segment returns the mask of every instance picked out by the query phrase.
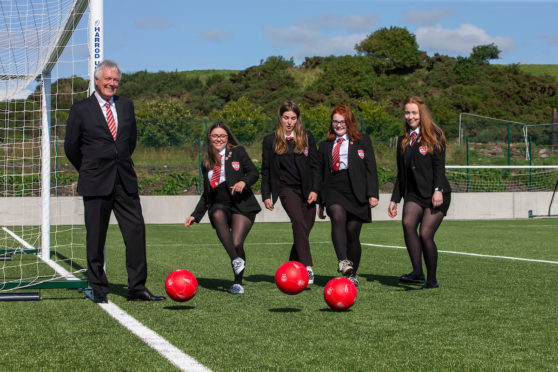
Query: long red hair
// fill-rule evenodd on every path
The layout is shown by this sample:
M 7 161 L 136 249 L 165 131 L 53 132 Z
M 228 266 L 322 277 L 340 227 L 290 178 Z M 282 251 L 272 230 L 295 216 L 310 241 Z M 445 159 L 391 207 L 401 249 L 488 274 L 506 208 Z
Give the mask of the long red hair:
M 347 131 L 348 138 L 352 141 L 360 141 L 362 136 L 359 130 L 357 129 L 355 116 L 349 107 L 345 105 L 338 105 L 334 107 L 331 116 L 331 120 L 333 120 L 333 116 L 336 114 L 343 116 L 345 120 Z M 326 139 L 328 141 L 332 141 L 336 139 L 336 134 L 333 128 L 333 124 L 331 122 Z
M 428 154 L 432 154 L 435 148 L 436 150 L 441 151 L 443 146 L 446 142 L 446 138 L 441 128 L 437 126 L 423 100 L 419 97 L 414 96 L 407 99 L 404 105 L 411 104 L 416 104 L 418 108 L 420 117 L 420 132 L 421 142 L 426 148 Z M 411 140 L 410 132 L 412 128 L 409 125 L 405 119 L 404 130 L 404 137 L 402 141 L 402 152 L 404 153 L 409 145 Z

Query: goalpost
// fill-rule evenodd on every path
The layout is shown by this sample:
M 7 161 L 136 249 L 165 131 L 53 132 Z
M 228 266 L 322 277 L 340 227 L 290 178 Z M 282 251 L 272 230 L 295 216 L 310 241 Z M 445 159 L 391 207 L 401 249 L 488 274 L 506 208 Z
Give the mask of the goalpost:
M 15 290 L 35 288 L 84 288 L 88 286 L 83 274 L 86 269 L 83 218 L 80 214 L 81 202 L 75 191 L 77 175 L 63 154 L 63 138 L 67 116 L 72 104 L 84 98 L 91 92 L 94 68 L 103 58 L 103 39 L 102 0 L 11 0 L 0 3 L 0 144 L 0 227 L 0 300 L 40 299 L 39 294 Z

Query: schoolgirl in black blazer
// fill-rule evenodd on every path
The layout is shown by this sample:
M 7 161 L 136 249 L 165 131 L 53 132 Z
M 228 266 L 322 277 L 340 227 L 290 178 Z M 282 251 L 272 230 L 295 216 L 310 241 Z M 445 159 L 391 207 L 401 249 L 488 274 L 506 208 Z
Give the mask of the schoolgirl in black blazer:
M 445 137 L 442 131 L 435 123 L 422 99 L 418 97 L 411 97 L 405 103 L 405 134 L 398 139 L 397 146 L 397 179 L 394 186 L 388 210 L 389 216 L 393 218 L 397 215 L 397 205 L 403 197 L 405 200 L 402 221 L 406 245 L 412 264 L 412 272 L 401 276 L 400 281 L 414 283 L 424 283 L 422 289 L 430 289 L 439 287 L 436 276 L 437 262 L 437 249 L 434 239 L 434 235 L 447 212 L 451 199 L 451 191 L 449 183 L 445 176 Z M 426 282 L 423 274 L 421 254 L 424 255 L 427 272 Z M 420 235 L 416 232 L 420 223 Z
M 338 260 L 338 271 L 349 278 L 358 287 L 358 278 L 356 274 L 361 258 L 360 231 L 364 222 L 371 222 L 371 209 L 378 204 L 379 194 L 377 171 L 374 152 L 370 138 L 356 129 L 356 120 L 350 108 L 344 105 L 338 105 L 333 110 L 331 122 L 326 141 L 321 142 L 318 149 L 320 164 L 320 218 L 326 218 L 323 214 L 324 205 L 332 225 L 332 239 Z
M 239 146 L 238 142 L 226 124 L 218 122 L 209 129 L 207 135 L 208 153 L 202 167 L 204 190 L 192 215 L 185 220 L 185 227 L 191 227 L 194 222 L 200 222 L 207 210 L 212 225 L 215 229 L 220 240 L 230 257 L 235 279 L 230 292 L 236 294 L 244 293 L 242 282 L 246 259 L 243 244 L 254 222 L 256 214 L 262 211 L 250 187 L 259 179 L 258 171 L 243 147 Z
M 292 223 L 293 239 L 289 260 L 299 261 L 306 266 L 309 274 L 309 283 L 313 283 L 314 276 L 312 268 L 313 264 L 309 242 L 309 235 L 314 223 L 316 214 L 315 205 L 317 198 L 318 185 L 317 172 L 317 153 L 315 141 L 311 133 L 303 129 L 300 110 L 294 101 L 285 101 L 278 110 L 278 124 L 275 132 L 266 136 L 263 141 L 262 148 L 262 178 L 261 187 L 262 199 L 267 209 L 273 210 L 275 202 L 279 198 Z

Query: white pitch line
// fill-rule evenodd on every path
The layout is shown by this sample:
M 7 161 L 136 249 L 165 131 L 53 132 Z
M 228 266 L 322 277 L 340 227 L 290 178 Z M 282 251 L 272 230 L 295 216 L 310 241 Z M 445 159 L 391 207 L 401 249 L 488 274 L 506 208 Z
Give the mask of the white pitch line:
M 205 372 L 210 370 L 191 357 L 184 353 L 155 332 L 142 324 L 113 303 L 109 301 L 106 305 L 101 303 L 98 305 L 112 317 L 156 351 L 163 356 L 182 371 Z M 50 260 L 42 260 L 53 268 L 57 273 L 69 280 L 79 280 L 54 261 Z M 3 226 L 3 230 L 9 234 L 28 249 L 34 249 L 34 247 L 8 229 Z
M 210 370 L 192 358 L 170 343 L 158 334 L 145 326 L 116 305 L 110 301 L 107 303 L 98 305 L 112 317 L 156 351 L 163 356 L 182 371 L 205 372 Z
M 534 262 L 554 264 L 558 264 L 558 262 L 556 261 L 533 259 L 515 257 L 505 256 L 489 255 L 472 253 L 452 251 L 439 250 L 438 252 L 445 253 L 461 255 L 481 257 L 488 258 L 494 258 L 512 260 L 530 262 Z M 382 247 L 389 248 L 406 249 L 406 247 L 400 246 L 383 245 L 367 243 L 361 243 L 362 245 L 369 246 Z

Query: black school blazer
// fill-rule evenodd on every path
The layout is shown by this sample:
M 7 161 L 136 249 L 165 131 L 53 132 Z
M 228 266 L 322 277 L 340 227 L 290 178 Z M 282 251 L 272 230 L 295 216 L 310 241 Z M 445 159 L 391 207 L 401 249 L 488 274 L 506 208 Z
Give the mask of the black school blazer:
M 361 141 L 356 141 L 350 140 L 348 152 L 348 171 L 351 188 L 358 201 L 362 203 L 368 203 L 368 199 L 371 197 L 379 198 L 379 191 L 377 169 L 373 147 L 369 136 L 362 134 Z M 320 194 L 320 201 L 322 204 L 327 202 L 328 187 L 330 183 L 332 164 L 332 152 L 335 141 L 322 141 L 319 146 L 319 160 L 321 185 Z
M 225 173 L 226 179 L 225 183 L 235 205 L 241 212 L 250 213 L 259 213 L 261 209 L 250 187 L 259 179 L 258 170 L 242 146 L 239 146 L 232 149 L 227 149 L 225 156 Z M 203 180 L 203 192 L 197 205 L 192 215 L 197 222 L 201 221 L 206 212 L 214 202 L 216 195 L 216 189 L 211 188 L 208 176 L 209 170 L 202 166 Z M 231 194 L 230 188 L 240 181 L 244 181 L 246 185 L 242 193 L 237 193 Z
M 261 173 L 262 177 L 261 188 L 262 200 L 271 199 L 274 205 L 277 201 L 280 189 L 280 167 L 279 158 L 274 149 L 275 134 L 273 133 L 263 138 L 262 153 L 262 166 Z M 308 139 L 308 145 L 304 152 L 300 154 L 295 154 L 295 160 L 299 173 L 302 185 L 302 193 L 304 198 L 307 199 L 311 191 L 318 192 L 319 187 L 318 170 L 318 155 L 314 138 L 310 132 L 306 131 Z
M 402 142 L 404 136 L 399 136 L 397 144 L 397 177 L 391 197 L 391 201 L 399 203 L 401 198 L 405 196 L 407 183 L 407 176 L 408 166 L 412 170 L 417 184 L 418 191 L 423 198 L 428 198 L 432 197 L 435 188 L 439 188 L 445 193 L 451 192 L 450 186 L 445 174 L 445 144 L 440 151 L 435 149 L 432 154 L 427 154 L 425 149 L 419 140 L 412 148 L 408 148 L 407 151 L 412 151 L 411 159 L 408 165 L 405 159 L 406 155 L 401 152 Z

